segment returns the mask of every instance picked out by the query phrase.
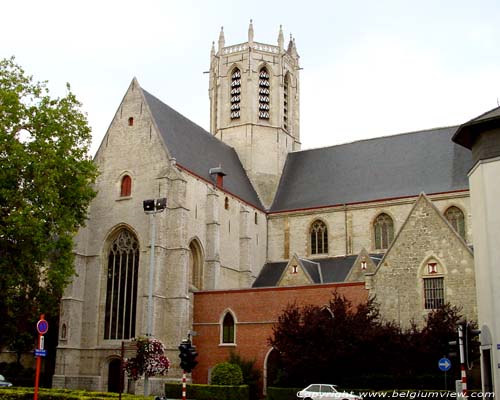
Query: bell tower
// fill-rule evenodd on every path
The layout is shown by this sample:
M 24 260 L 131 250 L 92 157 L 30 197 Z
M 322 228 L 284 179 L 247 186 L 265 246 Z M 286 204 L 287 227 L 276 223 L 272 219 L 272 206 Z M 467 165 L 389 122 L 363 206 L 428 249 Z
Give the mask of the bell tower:
M 212 134 L 235 149 L 256 191 L 266 208 L 271 206 L 278 186 L 285 160 L 289 152 L 300 149 L 299 114 L 299 58 L 295 45 L 295 41 L 291 38 L 286 50 L 281 26 L 276 46 L 254 41 L 253 21 L 249 21 L 248 42 L 226 46 L 223 28 L 220 32 L 217 51 L 213 43 L 211 53 L 209 93 L 210 101 L 210 129 Z

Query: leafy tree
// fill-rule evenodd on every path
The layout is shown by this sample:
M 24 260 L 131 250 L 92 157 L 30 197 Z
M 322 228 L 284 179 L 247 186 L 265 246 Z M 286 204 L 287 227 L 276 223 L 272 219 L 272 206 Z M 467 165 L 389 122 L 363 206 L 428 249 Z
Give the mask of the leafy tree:
M 258 399 L 258 385 L 260 377 L 260 372 L 255 366 L 255 359 L 249 360 L 245 359 L 235 352 L 231 352 L 228 362 L 232 364 L 236 364 L 241 368 L 243 379 L 243 384 L 249 385 L 249 391 L 250 399 Z
M 442 386 L 442 374 L 438 371 L 437 362 L 446 352 L 448 341 L 456 337 L 456 325 L 462 318 L 458 308 L 447 305 L 428 314 L 424 328 L 420 328 L 413 324 L 407 329 L 402 329 L 394 323 L 382 320 L 374 298 L 356 306 L 341 295 L 334 293 L 327 307 L 289 305 L 279 317 L 269 342 L 279 352 L 281 369 L 278 375 L 281 381 L 277 383 L 282 386 L 302 386 L 316 382 L 333 382 L 348 387 L 379 389 L 384 388 L 423 388 L 438 387 Z
M 0 60 L 0 294 L 0 318 L 2 325 L 0 332 L 0 347 L 8 346 L 20 355 L 23 351 L 31 350 L 35 342 L 35 324 L 40 314 L 45 312 L 47 321 L 57 322 L 58 306 L 64 289 L 74 274 L 73 259 L 73 237 L 78 228 L 84 224 L 89 203 L 95 195 L 92 185 L 97 174 L 96 168 L 88 156 L 91 134 L 86 117 L 81 110 L 81 106 L 67 84 L 66 96 L 58 98 L 50 97 L 46 82 L 34 82 L 12 58 Z

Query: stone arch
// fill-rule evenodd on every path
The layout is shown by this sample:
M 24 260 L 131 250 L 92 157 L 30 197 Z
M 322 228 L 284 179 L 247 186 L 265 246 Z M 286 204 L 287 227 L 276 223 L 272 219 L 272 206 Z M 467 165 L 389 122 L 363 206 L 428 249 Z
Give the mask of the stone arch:
M 188 248 L 189 248 L 189 258 L 188 279 L 190 286 L 198 290 L 202 290 L 204 287 L 204 255 L 203 248 L 198 238 L 195 237 L 190 240 Z
M 123 383 L 123 380 L 121 374 L 123 373 L 122 370 L 121 359 L 117 356 L 112 356 L 107 359 L 107 392 L 120 392 L 121 387 Z
M 141 248 L 138 237 L 132 229 L 123 223 L 112 229 L 104 242 L 102 268 L 102 285 L 101 294 L 103 299 L 101 309 L 100 338 L 107 340 L 118 340 L 129 339 L 135 336 L 137 315 L 140 253 Z
M 275 385 L 279 374 L 280 369 L 282 369 L 282 361 L 281 356 L 278 351 L 273 347 L 268 350 L 265 356 L 264 360 L 263 371 L 263 394 L 267 394 L 267 388 Z

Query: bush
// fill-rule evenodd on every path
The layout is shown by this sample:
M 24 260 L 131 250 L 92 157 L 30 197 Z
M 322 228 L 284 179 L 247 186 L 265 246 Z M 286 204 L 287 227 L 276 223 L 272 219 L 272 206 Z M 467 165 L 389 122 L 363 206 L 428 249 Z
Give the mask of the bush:
M 266 400 L 287 400 L 296 398 L 296 393 L 304 388 L 290 388 L 272 387 L 268 387 L 267 390 Z
M 229 363 L 239 365 L 242 371 L 243 377 L 243 384 L 248 385 L 249 387 L 249 392 L 250 400 L 257 400 L 259 397 L 259 390 L 260 371 L 255 368 L 255 360 L 244 360 L 238 353 L 230 352 Z
M 233 364 L 228 362 L 224 362 L 216 365 L 212 371 L 211 378 L 211 385 L 241 385 L 243 382 L 243 376 L 242 371 L 239 365 Z
M 187 384 L 187 398 L 199 400 L 249 400 L 249 389 L 247 385 L 238 385 L 234 386 L 226 385 L 215 385 L 193 384 Z M 165 398 L 181 398 L 182 388 L 182 384 L 178 383 L 167 383 L 165 386 Z

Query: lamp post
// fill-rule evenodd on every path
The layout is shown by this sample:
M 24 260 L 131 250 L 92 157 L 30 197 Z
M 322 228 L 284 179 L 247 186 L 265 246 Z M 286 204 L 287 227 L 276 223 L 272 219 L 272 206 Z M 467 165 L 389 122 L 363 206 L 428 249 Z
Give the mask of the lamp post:
M 153 305 L 153 287 L 154 281 L 155 259 L 155 243 L 156 235 L 155 214 L 162 212 L 166 209 L 167 199 L 165 198 L 160 198 L 158 199 L 149 199 L 143 201 L 143 208 L 145 213 L 150 215 L 151 235 L 150 261 L 149 276 L 148 302 L 147 305 L 147 322 L 146 337 L 152 337 L 152 327 Z M 144 388 L 144 395 L 149 396 L 149 386 L 148 377 L 145 375 Z

